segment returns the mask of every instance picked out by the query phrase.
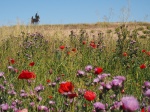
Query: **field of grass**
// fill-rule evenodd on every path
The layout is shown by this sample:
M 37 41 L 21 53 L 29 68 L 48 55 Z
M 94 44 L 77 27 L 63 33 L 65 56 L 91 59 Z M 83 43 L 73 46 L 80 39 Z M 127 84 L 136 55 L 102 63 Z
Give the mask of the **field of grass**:
M 95 24 L 58 25 L 32 25 L 24 26 L 26 25 L 6 26 L 0 27 L 0 112 L 45 112 L 143 112 L 147 111 L 150 112 L 150 23 L 129 23 L 125 24 L 121 23 L 97 23 Z

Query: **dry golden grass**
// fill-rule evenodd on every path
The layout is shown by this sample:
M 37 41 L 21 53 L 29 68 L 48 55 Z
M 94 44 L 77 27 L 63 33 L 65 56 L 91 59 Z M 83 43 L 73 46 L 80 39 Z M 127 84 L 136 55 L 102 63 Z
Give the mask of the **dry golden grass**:
M 81 29 L 84 29 L 88 33 L 91 38 L 93 34 L 94 35 L 97 35 L 97 33 L 102 32 L 104 33 L 106 37 L 110 36 L 110 35 L 107 35 L 107 31 L 109 30 L 113 31 L 111 33 L 111 36 L 115 37 L 117 36 L 114 33 L 116 28 L 125 23 L 113 23 L 101 22 L 103 23 L 87 24 L 75 24 L 57 25 L 20 25 L 20 24 L 13 26 L 4 26 L 0 27 L 0 41 L 4 39 L 7 39 L 10 35 L 13 36 L 17 37 L 22 32 L 29 33 L 33 33 L 37 32 L 41 33 L 48 39 L 49 39 L 53 36 L 55 36 L 57 38 L 63 38 L 63 39 L 69 36 L 71 30 L 72 30 L 76 33 L 74 34 L 78 34 Z M 142 27 L 147 28 L 145 27 L 150 26 L 150 23 L 144 23 L 140 22 L 138 23 L 126 23 L 126 26 L 127 24 L 129 30 L 132 30 L 136 28 Z M 142 31 L 139 31 L 139 34 L 142 35 Z

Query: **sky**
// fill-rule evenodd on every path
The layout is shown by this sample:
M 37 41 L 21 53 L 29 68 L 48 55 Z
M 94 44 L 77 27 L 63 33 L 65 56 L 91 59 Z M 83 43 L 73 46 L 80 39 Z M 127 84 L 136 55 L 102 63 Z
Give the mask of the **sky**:
M 26 25 L 30 23 L 32 15 L 34 17 L 37 12 L 40 17 L 40 23 L 38 24 L 72 24 L 87 23 L 92 24 L 90 23 L 104 22 L 102 21 L 111 22 L 116 22 L 137 21 L 150 22 L 150 0 L 0 0 L 0 26 L 20 24 Z

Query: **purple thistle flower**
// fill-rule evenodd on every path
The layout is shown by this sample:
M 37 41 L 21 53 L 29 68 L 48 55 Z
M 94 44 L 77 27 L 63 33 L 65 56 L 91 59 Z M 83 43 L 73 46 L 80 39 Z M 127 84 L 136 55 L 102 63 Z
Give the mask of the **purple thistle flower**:
M 113 110 L 118 109 L 119 110 L 122 105 L 122 102 L 115 101 L 111 107 L 110 106 L 110 110 Z
M 145 91 L 144 95 L 148 97 L 150 97 L 150 89 L 149 89 Z
M 53 83 L 49 83 L 48 85 L 54 87 L 56 86 L 56 82 L 51 82 Z
M 4 90 L 6 88 L 2 85 L 0 85 L 0 90 Z
M 81 70 L 78 70 L 77 72 L 77 76 L 84 76 L 85 74 L 85 72 Z
M 96 111 L 105 110 L 105 105 L 104 104 L 100 102 L 97 102 L 93 104 L 94 107 Z
M 119 79 L 113 79 L 112 82 L 111 82 L 113 87 L 122 87 L 123 85 L 122 86 L 123 81 Z
M 53 82 L 52 85 L 52 87 L 55 87 L 56 86 L 56 82 Z
M 137 42 L 135 40 L 131 40 L 130 43 L 131 44 L 133 44 Z
M 114 94 L 109 97 L 112 99 L 114 99 L 116 96 L 116 94 Z
M 10 108 L 14 110 L 16 107 L 16 105 L 11 105 Z
M 97 83 L 101 80 L 98 78 L 97 78 L 93 79 L 94 84 L 95 83 Z
M 15 95 L 16 95 L 16 92 L 13 90 L 8 90 L 8 94 Z
M 29 79 L 28 78 L 27 82 L 30 87 L 32 85 L 30 84 L 34 81 Z
M 147 112 L 150 112 L 150 106 L 148 106 L 148 108 Z
M 105 83 L 103 82 L 101 82 L 100 85 L 104 87 L 105 87 Z
M 18 112 L 18 108 L 15 107 L 11 109 L 13 109 L 13 112 Z
M 88 65 L 85 67 L 85 71 L 89 72 L 93 69 L 92 65 Z
M 8 70 L 13 71 L 14 71 L 14 70 L 13 66 L 8 66 Z
M 56 82 L 59 82 L 61 78 L 60 76 L 56 78 Z
M 133 112 L 139 109 L 140 107 L 139 108 L 139 103 L 136 98 L 135 98 L 132 96 L 128 96 L 124 97 L 121 99 L 122 105 L 123 110 L 131 112 Z
M 41 96 L 37 96 L 37 101 L 41 101 L 42 99 L 42 97 Z
M 20 92 L 20 96 L 23 97 L 27 97 L 29 95 L 24 91 L 26 90 L 21 90 Z
M 29 93 L 30 96 L 35 96 L 35 93 L 31 90 Z
M 44 90 L 44 86 L 42 86 L 41 84 L 38 86 L 34 88 L 36 89 L 33 89 L 37 92 L 41 92 L 40 91 Z
M 4 85 L 7 85 L 8 83 L 5 79 L 3 82 Z
M 4 72 L 0 72 L 0 78 L 4 76 Z
M 50 105 L 54 105 L 56 103 L 54 101 L 50 100 L 49 103 Z
M 30 102 L 30 106 L 32 107 L 36 104 L 34 102 Z
M 110 82 L 106 84 L 103 82 L 101 82 L 100 85 L 99 90 L 107 89 L 108 90 L 112 88 L 111 82 Z
M 100 75 L 98 75 L 98 77 L 101 81 L 102 80 L 111 75 L 109 74 L 104 73 Z
M 20 90 L 21 93 L 25 93 L 25 90 Z
M 26 93 L 20 93 L 20 96 L 23 97 L 27 97 L 29 95 Z
M 41 105 L 43 106 L 38 106 L 38 110 L 41 111 L 41 110 L 48 111 L 48 107 Z
M 18 104 L 14 101 L 12 101 L 11 105 L 14 106 L 16 106 Z
M 111 83 L 107 83 L 105 86 L 105 88 L 109 90 L 109 89 L 113 88 L 112 87 Z
M 114 79 L 118 79 L 124 81 L 127 79 L 123 76 L 117 76 L 115 77 L 114 78 Z
M 7 111 L 9 109 L 9 105 L 7 103 L 5 104 L 1 104 L 0 106 L 3 111 Z
M 103 90 L 104 88 L 105 87 L 101 86 L 97 89 L 99 90 Z
M 22 103 L 22 101 L 21 101 L 17 99 L 15 100 L 16 104 L 21 105 Z
M 149 88 L 150 88 L 150 82 L 149 81 L 145 81 L 144 83 L 144 87 Z

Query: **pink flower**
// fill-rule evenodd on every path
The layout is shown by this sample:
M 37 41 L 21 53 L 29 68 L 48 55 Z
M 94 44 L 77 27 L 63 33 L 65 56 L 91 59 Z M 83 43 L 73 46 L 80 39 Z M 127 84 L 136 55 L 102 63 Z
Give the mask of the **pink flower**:
M 150 89 L 149 89 L 145 91 L 144 95 L 148 97 L 150 97 Z
M 132 96 L 126 96 L 125 98 L 124 96 L 121 100 L 123 109 L 124 110 L 128 112 L 134 112 L 139 109 L 139 101 L 138 103 L 137 99 Z
M 89 72 L 90 71 L 93 69 L 92 65 L 88 65 L 85 67 L 85 71 Z
M 28 112 L 28 109 L 21 109 L 23 110 L 19 110 L 16 112 Z
M 105 109 L 105 105 L 103 103 L 99 102 L 95 102 L 93 105 L 96 111 L 106 110 Z

